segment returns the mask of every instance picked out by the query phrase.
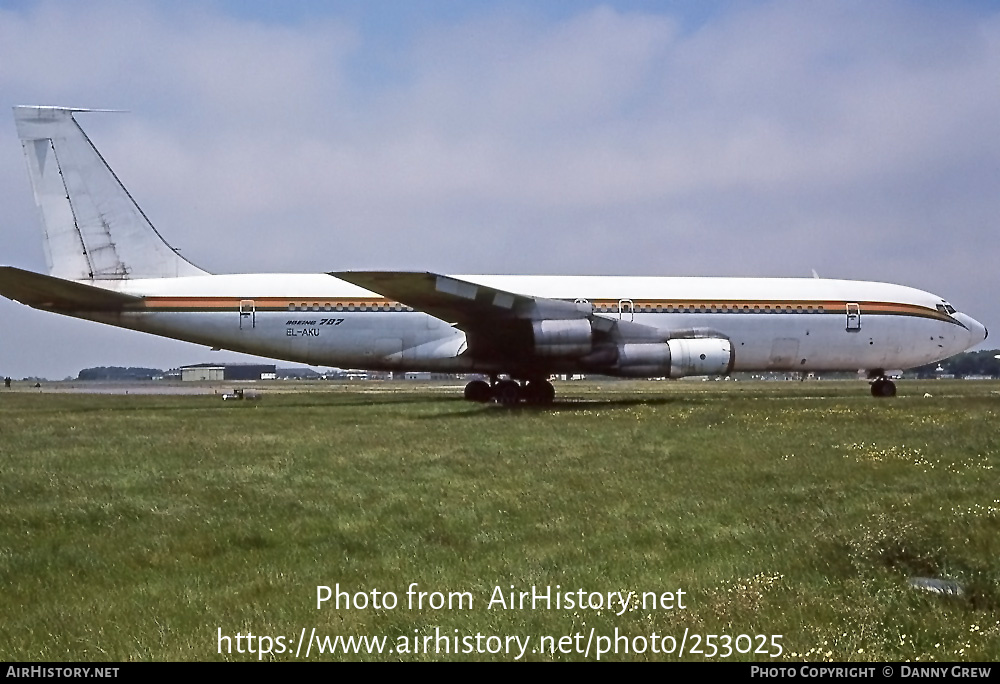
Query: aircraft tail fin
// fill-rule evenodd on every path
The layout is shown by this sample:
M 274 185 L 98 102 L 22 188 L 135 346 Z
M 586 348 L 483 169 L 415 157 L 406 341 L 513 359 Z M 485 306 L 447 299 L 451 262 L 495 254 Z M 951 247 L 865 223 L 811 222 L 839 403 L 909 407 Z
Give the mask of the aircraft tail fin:
M 69 280 L 112 280 L 206 275 L 204 271 L 180 256 L 158 233 L 75 120 L 74 113 L 94 110 L 56 107 L 14 106 L 16 126 L 25 154 L 35 200 L 41 215 L 45 252 L 50 275 Z

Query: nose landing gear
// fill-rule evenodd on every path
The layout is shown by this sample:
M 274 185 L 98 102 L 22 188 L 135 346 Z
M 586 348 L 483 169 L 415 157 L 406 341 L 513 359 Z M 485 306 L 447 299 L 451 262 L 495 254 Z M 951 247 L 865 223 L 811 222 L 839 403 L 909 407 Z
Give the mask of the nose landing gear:
M 896 394 L 896 384 L 884 376 L 876 376 L 871 383 L 871 393 L 873 397 L 882 398 L 894 397 Z

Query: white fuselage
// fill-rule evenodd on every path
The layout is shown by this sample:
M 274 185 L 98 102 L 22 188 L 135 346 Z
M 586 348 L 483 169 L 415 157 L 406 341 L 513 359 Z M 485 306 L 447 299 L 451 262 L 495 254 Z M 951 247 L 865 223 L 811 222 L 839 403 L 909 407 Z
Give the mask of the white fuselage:
M 691 328 L 716 330 L 732 342 L 734 371 L 770 370 L 791 371 L 901 369 L 933 362 L 965 350 L 985 338 L 985 328 L 966 315 L 946 312 L 944 299 L 921 290 L 886 283 L 817 279 L 668 277 L 490 276 L 455 276 L 463 280 L 528 296 L 591 302 L 596 316 L 639 323 L 664 331 L 665 338 Z M 315 365 L 373 369 L 506 372 L 490 363 L 467 355 L 466 334 L 446 322 L 325 274 L 241 274 L 98 282 L 90 284 L 143 297 L 143 304 L 115 314 L 78 314 L 94 320 L 220 348 Z M 574 371 L 573 360 L 552 361 L 552 372 Z

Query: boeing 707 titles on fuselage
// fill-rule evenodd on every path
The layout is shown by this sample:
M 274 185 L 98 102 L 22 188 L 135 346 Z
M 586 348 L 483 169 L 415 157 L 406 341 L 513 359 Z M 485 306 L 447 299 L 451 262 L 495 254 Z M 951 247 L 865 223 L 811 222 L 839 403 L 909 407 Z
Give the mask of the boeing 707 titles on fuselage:
M 551 374 L 599 374 L 628 377 L 720 376 L 736 371 L 867 371 L 873 396 L 894 396 L 896 388 L 885 372 L 934 362 L 968 349 L 986 338 L 986 328 L 935 294 L 904 286 L 877 282 L 819 279 L 662 277 L 470 276 L 415 272 L 342 271 L 319 274 L 210 274 L 187 261 L 164 241 L 73 118 L 84 109 L 32 106 L 13 109 L 40 215 L 49 275 L 0 266 L 0 294 L 38 309 L 221 348 L 292 361 L 345 368 L 481 374 L 491 379 L 470 381 L 464 393 L 468 400 L 547 404 L 554 398 Z

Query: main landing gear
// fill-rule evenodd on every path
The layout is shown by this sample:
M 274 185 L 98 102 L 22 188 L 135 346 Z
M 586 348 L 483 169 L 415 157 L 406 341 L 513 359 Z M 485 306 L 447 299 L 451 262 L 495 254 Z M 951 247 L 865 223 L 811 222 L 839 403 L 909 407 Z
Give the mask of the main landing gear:
M 872 380 L 871 387 L 871 393 L 873 397 L 882 398 L 894 397 L 896 394 L 896 386 L 894 382 L 888 378 L 881 372 L 877 372 L 870 375 Z
M 506 406 L 516 406 L 522 402 L 531 405 L 548 405 L 552 403 L 555 395 L 554 386 L 547 380 L 542 378 L 529 380 L 522 384 L 512 379 L 499 380 L 493 375 L 490 383 L 480 380 L 474 380 L 467 384 L 464 391 L 464 396 L 466 400 L 484 403 L 495 401 L 499 404 Z

